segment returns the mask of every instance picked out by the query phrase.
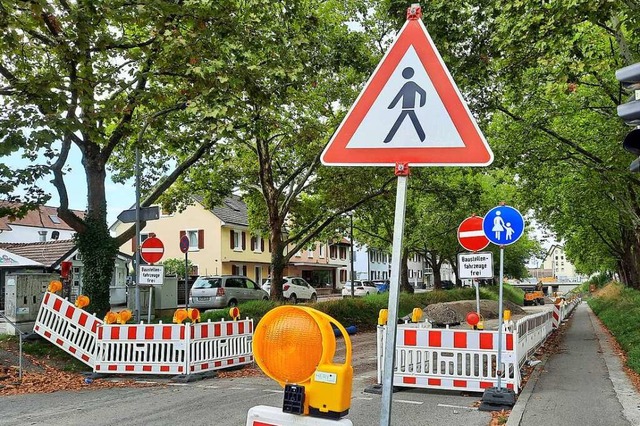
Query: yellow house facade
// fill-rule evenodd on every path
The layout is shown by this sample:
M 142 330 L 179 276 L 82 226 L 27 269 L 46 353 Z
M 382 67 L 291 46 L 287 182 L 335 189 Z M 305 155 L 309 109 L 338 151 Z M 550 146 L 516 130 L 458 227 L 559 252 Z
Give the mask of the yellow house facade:
M 246 206 L 238 196 L 230 196 L 222 204 L 210 210 L 197 200 L 181 212 L 167 215 L 161 214 L 160 219 L 147 222 L 145 229 L 141 231 L 141 242 L 152 235 L 164 242 L 164 254 L 161 262 L 173 258 L 184 260 L 185 256 L 180 250 L 179 243 L 181 237 L 186 235 L 190 242 L 188 258 L 192 266 L 191 275 L 221 275 L 235 274 L 244 275 L 260 284 L 268 277 L 271 254 L 268 240 L 250 233 L 248 225 Z M 110 228 L 113 234 L 118 235 L 132 225 L 117 222 Z M 135 241 L 133 239 L 119 248 L 125 253 L 135 253 Z

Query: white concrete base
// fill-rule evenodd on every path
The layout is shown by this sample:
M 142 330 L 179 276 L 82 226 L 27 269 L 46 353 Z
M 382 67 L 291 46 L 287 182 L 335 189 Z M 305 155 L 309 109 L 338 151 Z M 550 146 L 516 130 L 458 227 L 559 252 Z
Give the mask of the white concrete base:
M 282 408 L 266 406 L 253 406 L 248 412 L 247 421 L 246 426 L 287 426 L 291 425 L 314 426 L 354 426 L 350 420 L 344 418 L 336 420 L 300 415 L 296 415 L 282 412 Z

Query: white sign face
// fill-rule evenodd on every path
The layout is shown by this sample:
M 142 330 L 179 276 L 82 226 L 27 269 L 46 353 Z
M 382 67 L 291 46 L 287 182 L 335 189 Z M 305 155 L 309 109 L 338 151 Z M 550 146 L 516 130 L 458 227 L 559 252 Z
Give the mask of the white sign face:
M 138 280 L 138 284 L 143 285 L 147 285 L 160 286 L 163 284 L 164 276 L 164 265 L 140 265 L 140 276 Z
M 458 279 L 485 279 L 494 277 L 493 268 L 493 254 L 490 252 L 478 252 L 474 253 L 462 253 L 458 254 Z

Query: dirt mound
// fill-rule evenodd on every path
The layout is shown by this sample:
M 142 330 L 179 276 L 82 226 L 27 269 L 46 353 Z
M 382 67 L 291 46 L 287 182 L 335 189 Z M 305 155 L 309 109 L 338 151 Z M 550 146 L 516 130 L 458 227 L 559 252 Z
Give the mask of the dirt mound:
M 467 300 L 465 301 L 459 301 L 433 304 L 429 305 L 424 309 L 424 313 L 427 319 L 434 324 L 451 325 L 458 324 L 466 322 L 467 313 L 476 311 L 476 300 Z M 480 300 L 480 314 L 486 320 L 497 319 L 499 315 L 498 302 L 491 300 Z M 512 302 L 505 300 L 502 308 L 511 310 L 512 318 L 517 316 L 526 315 L 526 311 Z

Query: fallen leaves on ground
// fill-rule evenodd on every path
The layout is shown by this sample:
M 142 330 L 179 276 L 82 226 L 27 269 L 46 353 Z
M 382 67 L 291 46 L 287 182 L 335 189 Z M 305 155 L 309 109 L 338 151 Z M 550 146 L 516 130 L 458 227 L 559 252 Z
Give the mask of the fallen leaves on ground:
M 507 421 L 510 414 L 510 410 L 503 410 L 499 411 L 491 411 L 492 419 L 490 423 L 489 426 L 495 426 L 504 425 Z

